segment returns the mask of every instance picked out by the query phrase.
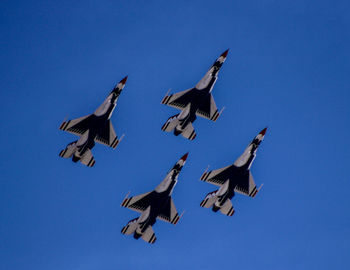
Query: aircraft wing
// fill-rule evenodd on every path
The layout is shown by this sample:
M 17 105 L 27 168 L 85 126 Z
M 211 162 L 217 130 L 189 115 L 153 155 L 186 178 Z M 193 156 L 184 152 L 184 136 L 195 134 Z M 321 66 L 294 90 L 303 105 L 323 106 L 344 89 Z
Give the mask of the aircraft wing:
M 170 198 L 167 203 L 164 207 L 161 212 L 157 217 L 159 219 L 163 221 L 171 223 L 175 225 L 179 221 L 180 217 L 177 211 L 173 201 L 172 198 Z
M 220 114 L 215 103 L 213 96 L 210 93 L 210 97 L 203 102 L 198 109 L 196 113 L 196 115 L 210 120 L 215 121 L 217 120 Z
M 210 171 L 208 172 L 204 172 L 200 179 L 201 180 L 205 182 L 208 182 L 214 185 L 218 186 L 222 186 L 228 178 L 226 172 L 227 169 L 233 165 L 229 165 L 229 166 L 215 170 Z
M 185 108 L 188 103 L 191 102 L 192 94 L 191 89 L 193 88 L 187 90 L 173 94 L 169 95 L 167 94 L 163 99 L 161 103 L 167 105 L 181 110 Z
M 81 136 L 87 130 L 90 128 L 91 120 L 92 116 L 91 114 L 80 118 L 79 118 L 67 121 L 65 121 L 60 125 L 59 129 L 66 131 L 75 135 Z
M 243 180 L 238 182 L 235 188 L 235 192 L 251 197 L 255 197 L 259 190 L 258 190 L 253 178 L 253 177 L 250 171 L 249 170 L 249 175 Z
M 122 206 L 141 213 L 142 212 L 150 205 L 151 197 L 151 192 L 149 192 L 136 196 L 134 196 L 129 198 L 125 198 L 122 203 L 121 206 Z
M 117 136 L 114 129 L 112 124 L 110 120 L 108 120 L 105 125 L 104 127 L 99 130 L 97 135 L 95 139 L 96 142 L 106 145 L 115 149 L 119 143 L 120 141 Z

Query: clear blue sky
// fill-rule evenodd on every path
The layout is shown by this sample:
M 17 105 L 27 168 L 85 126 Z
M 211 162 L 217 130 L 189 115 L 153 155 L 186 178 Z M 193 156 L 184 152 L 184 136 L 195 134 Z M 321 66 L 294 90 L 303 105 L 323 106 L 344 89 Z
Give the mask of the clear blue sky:
M 1 144 L 0 173 L 0 270 L 24 270 L 205 269 L 349 269 L 350 232 L 349 133 L 350 97 L 349 90 L 350 36 L 349 1 L 252 1 L 3 1 L 0 5 L 1 48 L 0 52 Z M 112 119 L 117 133 L 127 135 L 115 151 L 99 144 L 93 150 L 96 160 L 96 167 L 90 168 L 60 158 L 57 153 L 76 137 L 57 129 L 65 116 L 75 118 L 91 113 L 103 100 L 115 84 L 126 75 L 130 75 Z M 128 190 L 134 195 L 151 190 L 160 182 L 173 164 L 188 150 L 190 155 L 174 191 L 174 201 L 179 211 L 187 210 L 177 226 L 158 221 L 154 227 L 158 240 L 154 246 L 121 234 L 120 229 L 138 213 L 119 207 Z M 178 111 L 160 104 L 167 90 L 179 91 L 192 87 L 203 75 L 216 58 L 228 47 L 230 51 L 213 92 L 218 108 L 227 107 L 216 124 L 199 118 L 194 125 L 198 135 L 193 142 L 162 132 L 160 128 L 166 119 Z M 234 162 L 254 136 L 265 126 L 269 128 L 251 170 L 258 185 L 264 182 L 264 187 L 254 200 L 237 194 L 233 201 L 237 213 L 230 218 L 199 207 L 201 199 L 216 187 L 197 181 L 209 163 L 214 170 Z

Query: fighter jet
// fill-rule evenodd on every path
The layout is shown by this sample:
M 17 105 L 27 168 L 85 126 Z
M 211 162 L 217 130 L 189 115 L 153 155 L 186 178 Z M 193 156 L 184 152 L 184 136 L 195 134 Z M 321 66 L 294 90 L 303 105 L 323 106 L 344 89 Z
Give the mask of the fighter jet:
M 250 168 L 255 158 L 257 149 L 265 135 L 267 128 L 265 128 L 256 136 L 243 153 L 233 164 L 226 167 L 208 172 L 204 172 L 200 179 L 205 182 L 207 182 L 220 187 L 218 190 L 208 193 L 200 205 L 202 207 L 208 208 L 212 207 L 213 212 L 220 210 L 222 214 L 229 216 L 233 215 L 235 211 L 231 201 L 235 194 L 235 192 L 251 197 L 255 197 L 260 189 L 257 188 L 250 170 Z
M 120 94 L 125 85 L 127 78 L 127 76 L 117 84 L 102 104 L 96 109 L 94 113 L 83 117 L 63 122 L 60 126 L 59 129 L 63 130 L 81 137 L 78 140 L 68 144 L 66 148 L 60 152 L 59 156 L 66 158 L 72 158 L 73 163 L 79 161 L 86 166 L 91 167 L 95 165 L 95 160 L 92 154 L 91 150 L 94 146 L 96 142 L 106 145 L 115 149 L 122 138 L 118 139 L 110 119 L 115 107 Z
M 187 159 L 188 153 L 187 153 L 178 161 L 168 173 L 164 179 L 153 191 L 129 198 L 126 196 L 121 205 L 122 206 L 141 213 L 140 217 L 130 220 L 126 226 L 121 231 L 122 234 L 130 235 L 133 234 L 134 239 L 139 239 L 141 236 L 144 241 L 152 244 L 156 241 L 156 237 L 152 227 L 158 218 L 159 219 L 176 225 L 182 215 L 179 216 L 171 196 L 177 181 L 178 176 Z
M 175 136 L 181 135 L 189 140 L 193 140 L 196 136 L 192 123 L 196 120 L 196 115 L 216 122 L 222 111 L 219 112 L 217 108 L 213 97 L 211 93 L 217 78 L 218 73 L 228 54 L 228 50 L 226 50 L 214 63 L 202 79 L 197 84 L 195 87 L 181 92 L 170 95 L 166 94 L 161 103 L 181 110 L 181 112 L 169 118 L 162 127 L 163 131 L 169 132 L 173 131 Z

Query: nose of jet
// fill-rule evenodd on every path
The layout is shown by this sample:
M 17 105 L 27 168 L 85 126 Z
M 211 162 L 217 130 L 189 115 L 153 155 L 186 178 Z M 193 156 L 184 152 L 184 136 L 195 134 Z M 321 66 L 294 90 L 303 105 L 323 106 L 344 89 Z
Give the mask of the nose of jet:
M 229 49 L 228 49 L 220 55 L 223 57 L 226 58 L 228 54 Z
M 267 128 L 267 127 L 263 129 L 259 134 L 261 134 L 263 137 L 265 135 Z
M 128 76 L 124 77 L 120 82 L 121 84 L 125 84 L 127 80 Z
M 189 153 L 186 153 L 185 155 L 181 157 L 181 159 L 184 163 L 185 162 L 187 158 Z

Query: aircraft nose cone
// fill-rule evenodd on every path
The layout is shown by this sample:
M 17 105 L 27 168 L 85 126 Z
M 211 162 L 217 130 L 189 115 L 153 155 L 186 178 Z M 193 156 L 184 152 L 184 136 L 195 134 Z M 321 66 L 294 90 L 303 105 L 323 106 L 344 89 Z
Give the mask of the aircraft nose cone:
M 224 53 L 223 52 L 221 56 L 225 58 L 227 57 L 229 49 L 227 49 Z
M 189 153 L 187 153 L 182 157 L 181 158 L 182 161 L 186 161 L 187 158 Z
M 125 84 L 127 80 L 128 76 L 124 77 L 120 82 L 120 83 Z
M 263 129 L 259 134 L 261 134 L 263 137 L 265 135 L 267 128 L 267 127 Z

